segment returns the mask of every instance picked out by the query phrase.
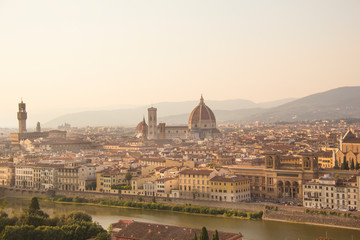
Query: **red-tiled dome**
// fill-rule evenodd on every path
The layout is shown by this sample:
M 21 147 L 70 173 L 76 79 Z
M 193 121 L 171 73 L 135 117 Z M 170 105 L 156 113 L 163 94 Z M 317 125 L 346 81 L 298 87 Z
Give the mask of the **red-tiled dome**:
M 200 102 L 198 106 L 197 105 L 191 113 L 189 119 L 189 124 L 202 121 L 216 121 L 215 116 L 212 110 L 206 105 L 205 105 L 203 97 L 201 96 Z

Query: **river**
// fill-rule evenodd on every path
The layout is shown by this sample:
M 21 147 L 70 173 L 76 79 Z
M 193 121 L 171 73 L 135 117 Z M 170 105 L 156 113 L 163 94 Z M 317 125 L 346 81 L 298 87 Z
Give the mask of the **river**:
M 155 223 L 189 227 L 200 228 L 204 226 L 209 229 L 216 229 L 221 231 L 234 232 L 241 232 L 244 236 L 244 240 L 313 240 L 321 236 L 325 237 L 326 235 L 333 240 L 360 240 L 360 231 L 301 224 L 258 220 L 244 220 L 232 218 L 196 215 L 174 212 L 138 209 L 122 208 L 103 207 L 57 203 L 40 201 L 40 208 L 51 215 L 55 213 L 66 213 L 76 210 L 80 210 L 86 212 L 92 216 L 93 220 L 99 222 L 106 230 L 111 223 L 117 222 L 120 219 L 132 220 Z M 5 209 L 8 214 L 28 207 L 30 200 L 24 199 L 7 198 L 9 203 Z

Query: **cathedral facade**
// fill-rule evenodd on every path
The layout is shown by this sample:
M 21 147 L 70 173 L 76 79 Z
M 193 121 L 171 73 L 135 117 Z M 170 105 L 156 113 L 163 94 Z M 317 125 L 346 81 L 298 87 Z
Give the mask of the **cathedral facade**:
M 214 138 L 218 136 L 220 132 L 217 128 L 215 115 L 211 109 L 205 104 L 203 96 L 201 96 L 199 104 L 194 108 L 190 115 L 188 125 L 180 126 L 168 126 L 164 123 L 157 124 L 157 109 L 153 107 L 148 108 L 148 122 L 147 129 L 148 131 L 146 135 L 149 140 L 164 139 L 173 139 L 177 138 L 184 139 L 195 139 Z M 141 121 L 136 128 L 136 136 L 140 138 L 144 138 L 145 132 L 140 129 L 144 129 L 145 120 Z

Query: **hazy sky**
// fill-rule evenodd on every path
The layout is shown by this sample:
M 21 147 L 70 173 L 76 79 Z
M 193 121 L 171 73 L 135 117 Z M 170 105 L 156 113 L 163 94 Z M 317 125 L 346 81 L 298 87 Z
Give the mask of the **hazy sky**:
M 162 1 L 150 0 L 139 1 L 103 0 L 20 1 L 14 0 L 0 0 L 0 79 L 1 83 L 0 106 L 0 126 L 16 125 L 17 104 L 22 96 L 28 106 L 29 120 L 45 122 L 59 114 L 85 109 L 96 109 L 106 106 L 151 104 L 161 101 L 178 101 L 198 99 L 202 92 L 206 99 L 216 100 L 242 98 L 258 102 L 290 97 L 299 97 L 341 86 L 360 85 L 360 0 L 327 0 L 281 1 L 271 0 L 255 1 L 227 0 L 223 1 L 167 0 Z

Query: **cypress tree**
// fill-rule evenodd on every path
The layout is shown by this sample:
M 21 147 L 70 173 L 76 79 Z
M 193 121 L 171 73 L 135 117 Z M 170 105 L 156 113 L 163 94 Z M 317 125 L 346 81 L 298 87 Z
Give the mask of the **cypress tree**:
M 196 232 L 193 239 L 195 240 L 198 240 Z
M 199 240 L 209 240 L 209 238 L 207 230 L 205 227 L 203 227 L 200 233 Z
M 350 167 L 352 170 L 355 169 L 354 159 L 353 160 L 352 158 Z
M 359 162 L 356 162 L 355 169 L 358 170 L 360 169 L 360 167 Z
M 219 240 L 219 237 L 218 232 L 216 229 L 212 237 L 212 240 Z
M 38 211 L 39 209 L 40 211 L 40 208 L 38 200 L 36 197 L 33 197 L 31 200 L 31 202 L 29 206 L 29 211 L 30 213 L 34 213 Z

